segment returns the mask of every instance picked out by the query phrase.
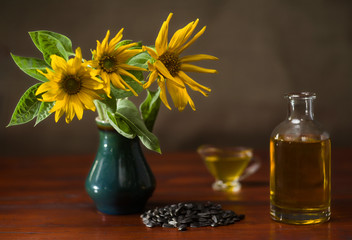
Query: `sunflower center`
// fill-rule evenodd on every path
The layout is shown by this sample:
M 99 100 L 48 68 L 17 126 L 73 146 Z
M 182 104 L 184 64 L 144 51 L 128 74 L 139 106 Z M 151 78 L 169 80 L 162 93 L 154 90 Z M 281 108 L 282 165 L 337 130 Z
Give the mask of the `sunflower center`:
M 65 77 L 62 83 L 62 87 L 67 94 L 72 95 L 76 94 L 80 91 L 81 87 L 81 81 L 77 76 L 69 75 Z
M 173 77 L 177 75 L 177 74 L 180 70 L 181 63 L 180 63 L 178 55 L 174 53 L 166 52 L 164 54 L 159 57 L 159 59 L 165 66 Z
M 111 56 L 104 56 L 100 59 L 99 64 L 99 65 L 104 71 L 109 73 L 114 72 L 116 71 L 117 63 L 117 59 Z

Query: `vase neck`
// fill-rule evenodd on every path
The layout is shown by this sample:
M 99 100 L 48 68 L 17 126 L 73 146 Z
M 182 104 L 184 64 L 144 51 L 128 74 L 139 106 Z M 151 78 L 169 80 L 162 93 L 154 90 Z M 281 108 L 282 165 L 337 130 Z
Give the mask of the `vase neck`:
M 112 130 L 110 131 L 114 130 L 114 129 L 109 122 L 98 119 L 100 118 L 98 116 L 95 120 L 98 128 L 100 130 L 104 130 L 108 131 Z
M 124 136 L 119 133 L 107 122 L 96 119 L 96 123 L 99 131 L 100 144 L 100 148 L 104 148 L 108 149 L 113 148 L 115 149 L 120 148 L 133 148 L 140 149 L 139 138 L 137 137 L 132 138 L 128 138 Z

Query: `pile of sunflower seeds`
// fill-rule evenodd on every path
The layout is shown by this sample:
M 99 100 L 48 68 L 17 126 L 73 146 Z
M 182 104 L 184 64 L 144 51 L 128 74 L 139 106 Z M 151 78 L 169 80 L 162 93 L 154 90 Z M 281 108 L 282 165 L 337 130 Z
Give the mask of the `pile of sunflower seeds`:
M 209 226 L 213 227 L 222 226 L 235 223 L 245 218 L 243 214 L 238 215 L 234 212 L 230 210 L 223 210 L 220 204 L 216 204 L 211 202 L 207 202 L 205 203 L 179 203 L 166 206 L 162 208 L 156 208 L 145 212 L 140 216 L 146 226 L 151 228 L 157 226 L 165 227 L 170 228 L 178 228 L 178 230 L 183 231 L 187 230 L 188 227 L 204 227 Z

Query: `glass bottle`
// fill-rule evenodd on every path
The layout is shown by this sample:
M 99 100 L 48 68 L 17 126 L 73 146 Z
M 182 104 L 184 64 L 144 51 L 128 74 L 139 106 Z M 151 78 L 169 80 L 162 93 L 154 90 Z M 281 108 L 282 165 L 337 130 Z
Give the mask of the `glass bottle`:
M 311 224 L 324 222 L 330 220 L 331 184 L 331 144 L 329 134 L 314 120 L 313 107 L 313 102 L 316 97 L 315 93 L 304 92 L 287 94 L 285 97 L 288 101 L 288 117 L 273 130 L 270 140 L 270 213 L 273 220 L 291 224 Z

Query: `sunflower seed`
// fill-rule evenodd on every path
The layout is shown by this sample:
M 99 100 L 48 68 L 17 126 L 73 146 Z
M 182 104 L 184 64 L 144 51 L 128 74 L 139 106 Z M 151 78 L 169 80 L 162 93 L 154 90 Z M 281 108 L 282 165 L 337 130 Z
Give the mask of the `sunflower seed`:
M 185 224 L 181 224 L 178 228 L 179 231 L 186 231 L 187 229 L 187 225 Z
M 152 227 L 159 226 L 171 228 L 178 228 L 178 230 L 183 231 L 187 230 L 187 227 L 203 227 L 210 226 L 214 227 L 232 224 L 239 221 L 244 219 L 245 216 L 242 214 L 238 215 L 234 212 L 230 210 L 223 210 L 220 204 L 215 204 L 211 202 L 204 203 L 180 203 L 168 205 L 162 208 L 156 208 L 152 210 L 149 210 L 144 213 L 140 215 L 144 224 L 148 227 Z

